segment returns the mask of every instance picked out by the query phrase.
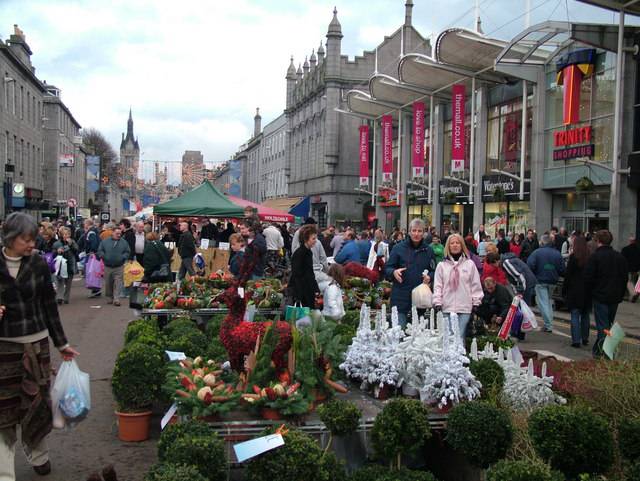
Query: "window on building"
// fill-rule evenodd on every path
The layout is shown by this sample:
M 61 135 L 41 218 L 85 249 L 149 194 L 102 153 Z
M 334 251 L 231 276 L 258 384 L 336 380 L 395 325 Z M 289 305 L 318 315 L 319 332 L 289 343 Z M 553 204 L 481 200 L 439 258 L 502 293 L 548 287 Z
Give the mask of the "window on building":
M 20 119 L 23 120 L 24 118 L 24 87 L 22 86 L 20 86 L 20 100 L 19 98 L 20 104 Z

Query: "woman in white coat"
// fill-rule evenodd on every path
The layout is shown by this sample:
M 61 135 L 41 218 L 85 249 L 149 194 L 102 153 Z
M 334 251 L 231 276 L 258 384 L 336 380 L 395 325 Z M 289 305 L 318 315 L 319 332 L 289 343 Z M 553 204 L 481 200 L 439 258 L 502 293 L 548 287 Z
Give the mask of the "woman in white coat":
M 457 313 L 459 328 L 459 334 L 464 344 L 465 332 L 473 309 L 480 305 L 484 295 L 478 271 L 475 264 L 470 258 L 469 252 L 462 237 L 458 234 L 453 234 L 448 237 L 444 250 L 444 259 L 436 268 L 432 301 L 436 312 L 441 309 L 445 320 L 448 324 L 450 314 Z
M 374 234 L 374 240 L 372 241 L 367 264 L 367 268 L 373 270 L 382 271 L 389 257 L 389 246 L 384 240 L 384 235 L 381 229 L 377 229 Z

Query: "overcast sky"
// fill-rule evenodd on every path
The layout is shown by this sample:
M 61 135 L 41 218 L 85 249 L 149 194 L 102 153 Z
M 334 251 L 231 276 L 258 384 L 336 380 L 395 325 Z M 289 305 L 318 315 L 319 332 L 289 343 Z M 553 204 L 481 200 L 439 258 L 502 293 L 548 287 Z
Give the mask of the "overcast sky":
M 282 112 L 285 100 L 285 76 L 291 54 L 298 63 L 324 40 L 335 2 L 343 31 L 342 52 L 352 57 L 366 49 L 371 50 L 404 22 L 404 0 L 185 0 L 178 2 L 169 0 L 0 0 L 0 38 L 6 40 L 12 32 L 14 22 L 22 29 L 33 52 L 32 60 L 39 78 L 61 88 L 63 100 L 83 127 L 94 127 L 102 131 L 117 150 L 131 108 L 144 160 L 178 161 L 186 149 L 203 151 L 206 162 L 219 162 L 228 159 L 252 133 L 255 108 L 260 107 L 264 125 Z M 475 0 L 414 0 L 413 23 L 426 38 L 450 26 L 473 27 Z M 508 40 L 524 28 L 527 0 L 480 0 L 480 12 L 485 33 Z M 550 19 L 617 23 L 615 14 L 587 6 L 574 0 L 530 0 L 532 24 Z M 180 171 L 174 168 L 170 176 L 174 182 Z

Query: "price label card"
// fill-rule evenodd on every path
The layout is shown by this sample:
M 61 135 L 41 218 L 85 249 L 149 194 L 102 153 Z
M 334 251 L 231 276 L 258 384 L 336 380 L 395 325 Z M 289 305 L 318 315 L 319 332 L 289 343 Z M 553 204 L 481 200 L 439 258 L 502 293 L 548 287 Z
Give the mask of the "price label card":
M 180 361 L 186 359 L 186 355 L 182 352 L 178 352 L 170 351 L 166 350 L 168 351 L 165 351 L 170 362 L 171 361 Z
M 201 239 L 200 244 L 200 248 L 203 249 L 208 249 L 209 247 L 209 239 Z
M 243 462 L 265 452 L 272 450 L 285 444 L 282 435 L 278 434 L 274 434 L 239 443 L 233 446 L 238 462 Z
M 222 250 L 229 250 L 230 248 L 230 244 L 227 242 L 220 242 L 218 246 L 219 249 Z
M 161 420 L 161 430 L 165 430 L 164 429 L 174 415 L 176 414 L 177 410 L 177 406 L 174 402 L 171 407 L 169 409 L 165 414 Z
M 242 287 L 238 287 L 238 289 L 237 289 L 239 297 L 242 299 L 244 298 L 244 288 Z

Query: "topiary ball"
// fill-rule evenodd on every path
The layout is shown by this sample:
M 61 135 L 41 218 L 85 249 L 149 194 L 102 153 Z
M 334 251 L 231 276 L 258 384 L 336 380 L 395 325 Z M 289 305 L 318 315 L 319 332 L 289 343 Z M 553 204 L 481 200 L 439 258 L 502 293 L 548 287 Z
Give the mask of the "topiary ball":
M 285 444 L 277 449 L 269 451 L 249 461 L 246 473 L 246 480 L 251 481 L 308 481 L 323 480 L 326 476 L 323 467 L 323 453 L 318 444 L 313 438 L 297 430 L 291 429 L 283 436 Z
M 352 402 L 338 399 L 334 399 L 325 404 L 320 405 L 317 410 L 321 420 L 332 434 L 336 436 L 345 436 L 353 433 L 357 430 L 362 413 L 360 409 Z
M 398 399 L 391 400 L 376 417 L 371 433 L 373 446 L 378 458 L 395 460 L 398 455 L 414 453 L 421 449 L 425 441 L 431 437 L 431 433 L 428 418 L 428 410 L 423 403 L 414 399 Z
M 505 376 L 504 371 L 500 365 L 493 359 L 485 358 L 478 361 L 472 361 L 470 365 L 470 372 L 479 380 L 482 385 L 482 399 L 488 399 L 496 398 L 502 390 L 505 380 Z
M 456 450 L 465 455 L 473 465 L 485 469 L 490 465 L 505 457 L 513 441 L 513 428 L 510 417 L 503 411 L 494 406 L 482 401 L 462 403 L 453 408 L 448 417 L 446 441 Z
M 168 462 L 167 455 L 167 449 L 178 439 L 188 436 L 216 436 L 216 431 L 209 423 L 197 420 L 191 419 L 184 422 L 180 422 L 173 424 L 167 425 L 161 434 L 158 443 L 158 457 L 161 462 Z
M 344 461 L 338 459 L 333 452 L 326 452 L 321 460 L 321 465 L 319 473 L 322 477 L 322 481 L 347 481 L 348 478 L 346 473 Z
M 195 322 L 188 318 L 176 318 L 170 322 L 164 327 L 163 332 L 168 338 L 173 338 L 182 336 L 185 332 L 189 332 L 194 330 L 199 331 L 199 330 Z
M 200 473 L 210 481 L 226 481 L 227 477 L 227 465 L 225 456 L 224 441 L 215 434 L 211 435 L 195 434 L 197 435 L 185 435 L 174 440 L 171 444 L 167 444 L 164 453 L 165 460 L 171 463 L 195 466 Z
M 159 329 L 156 321 L 149 318 L 145 319 L 144 318 L 131 321 L 127 326 L 124 337 L 126 345 L 135 340 L 141 335 L 155 336 L 160 334 L 160 329 Z
M 195 466 L 172 464 L 158 464 L 153 466 L 145 476 L 144 481 L 207 481 L 207 478 L 202 475 Z
M 606 420 L 585 409 L 554 405 L 544 407 L 533 412 L 529 420 L 529 433 L 536 451 L 543 460 L 550 463 L 553 468 L 559 470 L 568 478 L 573 479 L 582 473 L 603 474 L 613 465 L 613 437 Z
M 156 398 L 164 379 L 164 364 L 162 351 L 152 346 L 134 341 L 127 345 L 117 356 L 111 381 L 113 394 L 119 409 L 124 412 L 138 412 L 148 409 Z
M 635 418 L 631 419 L 626 419 L 622 420 L 618 427 L 618 441 L 621 455 L 628 460 L 633 461 L 640 458 L 640 418 Z
M 560 473 L 556 471 L 552 471 L 548 465 L 541 462 L 535 462 L 524 460 L 510 461 L 512 460 L 501 460 L 487 470 L 487 481 L 564 481 L 564 476 Z
M 208 348 L 208 342 L 204 333 L 196 329 L 189 330 L 185 330 L 178 336 L 171 337 L 167 336 L 166 347 L 169 350 L 178 352 L 182 352 L 188 357 L 193 358 L 206 355 Z

